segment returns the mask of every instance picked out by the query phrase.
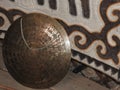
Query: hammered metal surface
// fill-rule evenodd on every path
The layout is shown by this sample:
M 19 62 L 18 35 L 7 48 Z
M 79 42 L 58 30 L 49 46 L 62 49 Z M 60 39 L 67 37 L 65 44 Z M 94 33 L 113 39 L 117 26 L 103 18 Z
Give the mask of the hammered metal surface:
M 46 88 L 50 87 L 54 85 L 62 79 L 66 74 L 69 68 L 70 61 L 71 55 L 70 43 L 66 33 L 63 27 L 55 20 L 50 17 L 47 16 L 42 14 L 33 13 L 24 16 L 15 21 L 9 28 L 7 34 L 6 34 L 3 46 L 3 55 L 5 64 L 9 72 L 13 77 L 16 80 L 20 83 L 26 86 L 34 88 Z

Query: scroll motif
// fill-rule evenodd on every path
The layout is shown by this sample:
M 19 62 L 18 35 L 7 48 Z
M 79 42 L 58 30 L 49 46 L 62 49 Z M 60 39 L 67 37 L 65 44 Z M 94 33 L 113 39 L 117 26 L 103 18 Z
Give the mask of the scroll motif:
M 100 5 L 100 14 L 105 24 L 100 33 L 96 32 L 92 33 L 84 27 L 79 25 L 72 25 L 68 27 L 65 23 L 62 23 L 66 29 L 69 35 L 74 32 L 77 31 L 81 33 L 86 37 L 83 38 L 86 38 L 86 42 L 83 44 L 80 43 L 80 40 L 84 39 L 79 35 L 76 35 L 74 38 L 75 43 L 76 47 L 77 47 L 81 50 L 83 50 L 87 49 L 92 45 L 94 41 L 100 41 L 104 43 L 104 45 L 100 45 L 96 46 L 96 52 L 100 58 L 105 59 L 103 60 L 107 59 L 105 60 L 110 59 L 114 60 L 113 61 L 116 65 L 119 64 L 120 56 L 119 57 L 120 53 L 120 37 L 119 32 L 120 34 L 120 28 L 118 28 L 120 26 L 120 10 L 117 9 L 113 10 L 112 14 L 117 17 L 118 17 L 116 21 L 113 21 L 115 22 L 109 20 L 107 13 L 109 11 L 107 11 L 110 6 L 116 4 L 120 3 L 120 0 L 103 0 Z M 108 36 L 110 36 L 109 33 L 115 28 L 117 28 L 118 31 L 115 31 L 119 33 L 113 35 L 113 37 L 111 34 L 112 41 L 114 41 L 115 45 L 113 46 L 110 45 Z M 115 32 L 114 30 L 112 33 Z

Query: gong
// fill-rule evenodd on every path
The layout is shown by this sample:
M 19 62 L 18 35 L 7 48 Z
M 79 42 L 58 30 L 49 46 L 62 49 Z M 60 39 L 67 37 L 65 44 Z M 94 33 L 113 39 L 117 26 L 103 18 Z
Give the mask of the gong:
M 9 28 L 5 36 L 4 42 L 3 45 L 3 54 L 4 62 L 8 70 L 8 71 L 15 80 L 24 85 L 33 88 L 46 88 L 50 87 L 54 85 L 64 78 L 69 68 L 71 56 L 71 52 L 70 43 L 68 37 L 64 28 L 54 19 L 46 15 L 42 14 L 34 13 L 30 13 L 32 14 L 28 14 L 16 20 Z

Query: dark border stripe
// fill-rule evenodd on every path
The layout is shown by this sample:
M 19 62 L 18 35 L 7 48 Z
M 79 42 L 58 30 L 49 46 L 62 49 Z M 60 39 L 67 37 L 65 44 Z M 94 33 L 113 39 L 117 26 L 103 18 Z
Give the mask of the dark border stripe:
M 90 18 L 90 11 L 89 0 L 81 0 L 82 8 L 82 12 L 84 17 L 86 18 Z
M 69 10 L 70 14 L 76 16 L 77 14 L 75 2 L 75 0 L 68 0 L 69 2 Z
M 56 0 L 49 0 L 49 5 L 51 9 L 57 9 L 57 4 Z
M 44 0 L 37 0 L 38 4 L 40 5 L 44 5 Z

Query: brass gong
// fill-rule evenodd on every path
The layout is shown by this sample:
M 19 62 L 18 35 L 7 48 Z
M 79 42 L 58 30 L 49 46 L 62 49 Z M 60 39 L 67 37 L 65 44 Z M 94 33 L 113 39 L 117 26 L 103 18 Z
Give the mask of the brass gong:
M 16 20 L 9 28 L 5 36 L 3 47 L 3 55 L 5 64 L 8 70 L 8 71 L 15 80 L 24 85 L 33 88 L 47 88 L 52 86 L 59 82 L 66 74 L 69 68 L 70 60 L 71 56 L 71 52 L 70 43 L 67 35 L 64 28 L 55 20 L 52 18 L 43 14 L 31 13 L 33 14 L 28 14 Z

